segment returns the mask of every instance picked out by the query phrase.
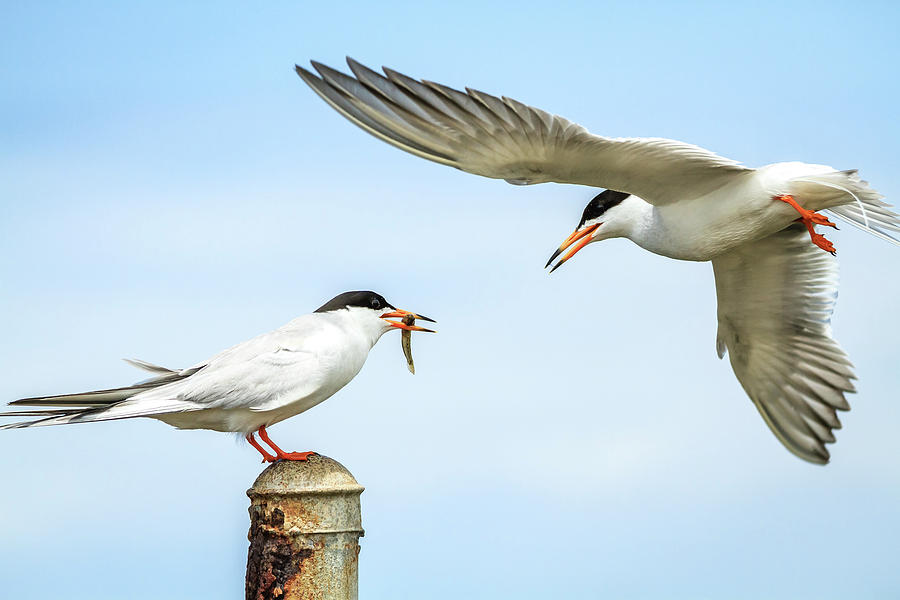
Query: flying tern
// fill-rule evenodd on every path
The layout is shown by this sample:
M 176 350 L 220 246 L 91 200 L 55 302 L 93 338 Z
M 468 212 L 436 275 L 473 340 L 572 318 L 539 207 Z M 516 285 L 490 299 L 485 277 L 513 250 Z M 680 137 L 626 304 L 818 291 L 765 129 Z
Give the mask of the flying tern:
M 519 185 L 553 182 L 609 188 L 590 201 L 577 228 L 552 255 L 549 265 L 564 252 L 554 270 L 591 242 L 624 236 L 650 252 L 681 260 L 713 262 L 718 300 L 717 351 L 721 359 L 727 351 L 735 374 L 771 429 L 786 448 L 804 460 L 824 464 L 830 459 L 825 444 L 835 441 L 832 430 L 841 427 L 836 411 L 850 409 L 844 394 L 854 391 L 852 364 L 831 335 L 830 320 L 837 288 L 837 266 L 830 255 L 836 249 L 815 227 L 836 225 L 818 211 L 828 209 L 831 214 L 892 243 L 900 243 L 889 234 L 900 230 L 900 218 L 855 171 L 790 161 L 753 169 L 694 145 L 663 138 L 609 138 L 595 135 L 573 122 L 506 97 L 498 97 L 469 88 L 464 92 L 431 81 L 417 80 L 385 67 L 381 74 L 349 58 L 350 75 L 313 61 L 314 73 L 297 65 L 296 72 L 313 90 L 342 115 L 375 137 L 417 156 L 465 171 Z
M 14 423 L 0 427 L 6 429 L 146 417 L 154 418 L 181 429 L 206 429 L 243 434 L 248 442 L 261 453 L 264 461 L 289 460 L 306 460 L 312 452 L 284 452 L 268 437 L 267 427 L 305 411 L 330 397 L 352 380 L 361 370 L 371 349 L 384 333 L 396 328 L 412 331 L 433 332 L 422 327 L 390 320 L 411 315 L 417 319 L 434 322 L 429 318 L 394 307 L 379 294 L 369 291 L 356 291 L 340 294 L 312 313 L 296 318 L 280 328 L 243 342 L 189 368 L 174 370 L 135 360 L 128 361 L 135 366 L 154 373 L 154 377 L 132 386 L 73 394 L 28 398 L 10 402 L 11 406 L 30 406 L 38 409 L 0 413 L 4 417 L 36 417 L 36 420 Z M 254 433 L 272 449 L 270 454 L 254 437 Z

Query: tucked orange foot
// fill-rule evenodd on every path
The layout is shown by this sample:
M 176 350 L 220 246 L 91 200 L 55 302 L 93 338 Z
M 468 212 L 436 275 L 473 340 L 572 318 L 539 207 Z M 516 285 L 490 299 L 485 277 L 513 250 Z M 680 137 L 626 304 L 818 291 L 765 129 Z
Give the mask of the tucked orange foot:
M 308 461 L 309 457 L 316 454 L 315 452 L 286 452 L 279 448 L 269 437 L 264 426 L 259 428 L 256 432 L 259 436 L 275 453 L 274 455 L 268 453 L 259 443 L 254 437 L 252 433 L 246 436 L 247 441 L 262 454 L 262 462 L 275 462 L 278 460 L 303 461 Z
M 279 455 L 278 458 L 279 460 L 300 461 L 308 461 L 310 456 L 318 454 L 313 451 L 307 451 L 305 452 L 285 452 Z
M 812 242 L 818 247 L 836 256 L 836 250 L 833 244 L 822 235 L 815 232 L 815 225 L 820 225 L 837 228 L 836 224 L 832 222 L 826 217 L 814 211 L 805 209 L 799 205 L 791 195 L 777 195 L 773 199 L 782 201 L 792 206 L 800 215 L 799 222 L 802 222 L 809 232 Z
M 804 222 L 810 234 L 812 242 L 818 247 L 830 253 L 834 256 L 836 255 L 836 250 L 833 244 L 822 235 L 815 232 L 812 225 Z

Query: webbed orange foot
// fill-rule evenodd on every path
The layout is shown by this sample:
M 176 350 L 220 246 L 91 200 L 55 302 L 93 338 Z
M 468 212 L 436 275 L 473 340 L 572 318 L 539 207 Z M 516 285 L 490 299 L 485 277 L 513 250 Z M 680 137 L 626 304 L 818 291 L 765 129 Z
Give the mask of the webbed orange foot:
M 833 256 L 836 255 L 836 250 L 833 244 L 822 235 L 814 232 L 815 231 L 810 231 L 811 239 L 813 243 L 818 247 L 832 254 Z
M 285 452 L 272 441 L 268 435 L 265 426 L 261 426 L 256 432 L 262 440 L 275 452 L 274 456 L 268 453 L 257 444 L 250 433 L 247 437 L 248 441 L 263 454 L 263 462 L 274 462 L 278 460 L 301 461 L 308 461 L 309 457 L 316 454 L 314 451 L 302 452 Z
M 821 225 L 831 227 L 835 229 L 838 229 L 837 225 L 829 220 L 826 216 L 813 211 L 806 211 L 809 212 L 809 220 L 813 223 L 817 225 Z M 800 220 L 803 221 L 802 217 Z
M 836 228 L 838 227 L 826 217 L 814 211 L 808 210 L 799 205 L 791 195 L 782 194 L 773 197 L 776 200 L 782 201 L 792 206 L 800 215 L 798 221 L 802 222 L 807 229 L 810 235 L 812 243 L 818 247 L 836 256 L 836 250 L 833 244 L 822 235 L 815 232 L 814 225 L 821 225 Z
M 308 451 L 306 452 L 285 452 L 278 456 L 278 459 L 282 460 L 297 461 L 308 461 L 310 456 L 318 454 L 313 451 Z

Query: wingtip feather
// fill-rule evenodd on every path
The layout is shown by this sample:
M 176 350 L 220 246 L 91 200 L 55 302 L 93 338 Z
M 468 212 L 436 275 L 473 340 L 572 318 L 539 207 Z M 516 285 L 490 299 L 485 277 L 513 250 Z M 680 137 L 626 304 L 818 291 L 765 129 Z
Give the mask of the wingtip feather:
M 320 79 L 317 75 L 305 68 L 299 65 L 295 65 L 295 71 L 300 78 L 306 83 L 312 87 L 314 87 L 314 81 L 320 81 Z

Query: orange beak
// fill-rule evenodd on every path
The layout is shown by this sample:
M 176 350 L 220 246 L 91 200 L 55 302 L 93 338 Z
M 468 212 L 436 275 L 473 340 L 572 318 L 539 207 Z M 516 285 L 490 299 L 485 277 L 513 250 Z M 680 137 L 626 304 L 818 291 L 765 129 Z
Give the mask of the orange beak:
M 385 319 L 392 327 L 412 331 L 418 331 L 435 333 L 436 331 L 413 325 L 405 325 L 407 324 L 388 320 L 392 317 L 401 318 L 410 315 L 416 319 L 431 322 L 437 322 L 432 319 L 424 316 L 401 309 L 395 309 L 394 312 L 391 312 L 380 315 L 380 318 Z
M 581 230 L 577 230 L 568 237 L 552 255 L 545 266 L 545 269 L 565 250 L 580 240 L 582 240 L 577 244 L 554 265 L 550 272 L 551 273 L 574 256 L 577 252 L 591 242 L 591 234 L 603 223 L 597 223 Z

